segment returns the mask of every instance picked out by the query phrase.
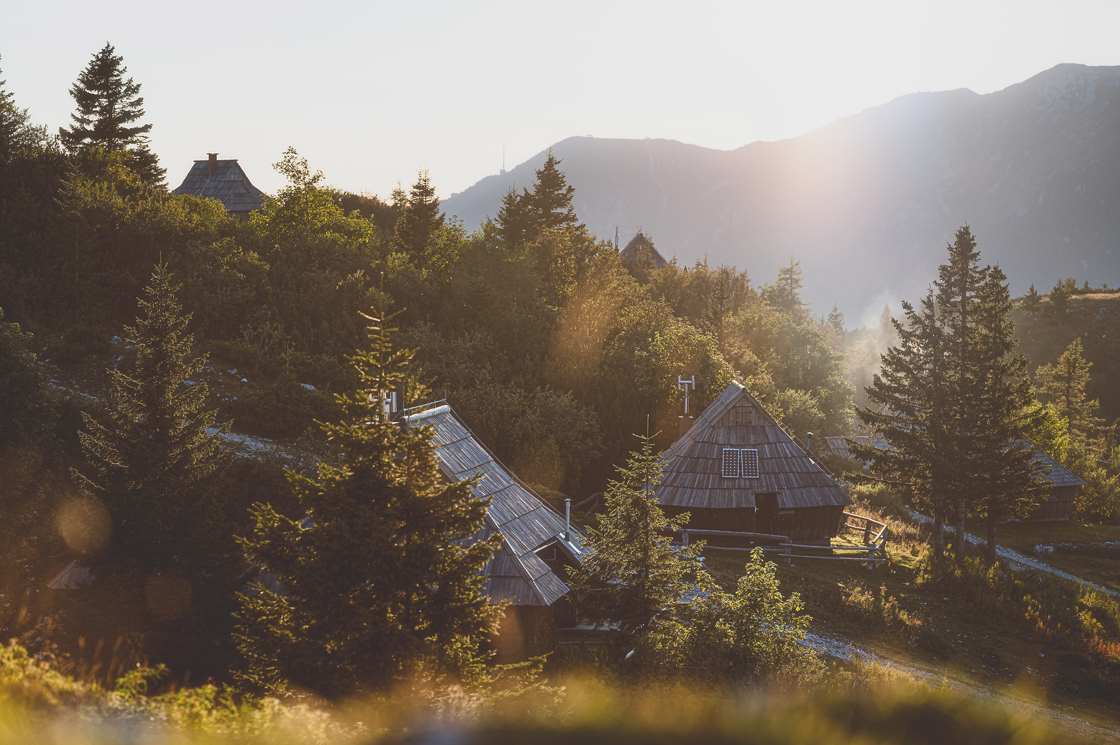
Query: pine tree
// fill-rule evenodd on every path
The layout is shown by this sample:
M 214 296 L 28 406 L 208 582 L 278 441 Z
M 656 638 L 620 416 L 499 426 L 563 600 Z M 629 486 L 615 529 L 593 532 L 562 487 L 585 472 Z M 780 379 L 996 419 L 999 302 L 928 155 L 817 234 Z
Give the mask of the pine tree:
M 788 266 L 781 268 L 777 278 L 773 284 L 766 286 L 763 290 L 763 298 L 773 306 L 793 315 L 799 315 L 804 312 L 804 305 L 800 295 L 803 284 L 802 272 L 798 261 L 791 260 Z
M 0 306 L 0 411 L 5 412 L 0 419 L 0 453 L 12 447 L 33 442 L 44 431 L 49 407 L 46 394 L 46 379 L 42 364 L 32 348 L 32 335 L 21 328 L 20 324 L 6 321 L 4 311 Z
M 137 123 L 145 116 L 144 101 L 140 94 L 140 84 L 124 76 L 127 72 L 122 56 L 116 54 L 113 45 L 107 44 L 95 54 L 69 91 L 76 104 L 70 128 L 60 128 L 59 135 L 64 146 L 73 154 L 99 148 L 112 152 L 127 151 L 130 155 L 132 168 L 147 184 L 160 185 L 164 182 L 165 171 L 159 167 L 157 158 L 150 150 L 148 137 L 153 125 Z
M 21 109 L 16 105 L 13 93 L 7 89 L 6 81 L 0 76 L 0 165 L 8 164 L 27 141 L 30 128 L 30 119 L 26 109 Z
M 1066 421 L 1068 437 L 1075 442 L 1085 443 L 1099 435 L 1103 422 L 1098 416 L 1099 400 L 1090 398 L 1088 392 L 1091 379 L 1092 364 L 1084 355 L 1084 349 L 1081 337 L 1076 337 L 1053 364 L 1040 366 L 1036 371 L 1038 396 L 1041 401 L 1054 404 L 1057 412 Z
M 586 544 L 590 549 L 586 558 L 571 574 L 577 605 L 582 616 L 591 620 L 618 623 L 620 648 L 625 652 L 634 647 L 646 647 L 658 619 L 672 614 L 676 604 L 706 576 L 697 571 L 701 543 L 683 549 L 672 545 L 671 534 L 687 525 L 687 515 L 670 518 L 664 514 L 655 492 L 661 479 L 662 464 L 652 436 L 639 437 L 640 445 L 618 469 L 616 478 L 609 482 L 604 495 L 605 509 L 587 531 Z
M 536 180 L 533 188 L 526 197 L 534 219 L 534 228 L 542 230 L 557 229 L 576 229 L 580 224 L 572 204 L 574 189 L 567 181 L 565 175 L 559 168 L 560 162 L 550 150 L 542 167 L 536 171 Z
M 856 447 L 858 455 L 870 461 L 873 474 L 881 479 L 903 488 L 918 507 L 929 510 L 933 518 L 932 556 L 935 569 L 940 571 L 944 553 L 944 526 L 949 513 L 953 486 L 950 477 L 954 464 L 947 444 L 951 434 L 947 427 L 947 404 L 949 393 L 945 374 L 945 335 L 932 290 L 916 309 L 907 302 L 902 302 L 903 320 L 891 319 L 898 341 L 883 354 L 879 371 L 866 391 L 871 406 L 856 408 L 859 418 L 891 443 L 889 449 Z
M 1034 285 L 1032 283 L 1023 299 L 1023 306 L 1025 310 L 1031 313 L 1037 312 L 1038 309 L 1041 303 L 1041 296 Z
M 1069 310 L 1069 306 L 1070 300 L 1076 287 L 1076 282 L 1071 278 L 1059 280 L 1049 294 L 1050 306 L 1051 313 L 1055 320 L 1062 321 L 1067 317 Z
M 983 426 L 975 403 L 981 397 L 983 384 L 978 366 L 983 355 L 980 345 L 977 314 L 978 294 L 989 270 L 980 266 L 976 241 L 968 225 L 957 230 L 953 243 L 948 246 L 949 260 L 939 267 L 939 277 L 934 283 L 940 320 L 944 330 L 944 345 L 945 363 L 943 373 L 949 397 L 943 415 L 950 436 L 946 442 L 945 458 L 955 463 L 951 491 L 955 496 L 952 512 L 956 521 L 957 537 L 955 543 L 957 560 L 962 562 L 966 552 L 966 542 L 963 538 L 966 519 L 973 503 L 979 498 L 980 481 L 979 472 L 983 467 L 984 456 L 972 445 L 982 434 Z
M 1010 317 L 1012 303 L 1004 272 L 997 266 L 989 269 L 977 293 L 978 357 L 977 366 L 978 398 L 970 403 L 979 425 L 974 439 L 968 445 L 977 458 L 978 512 L 985 522 L 987 558 L 995 561 L 996 525 L 1009 518 L 1026 517 L 1036 504 L 1046 486 L 1025 433 L 1033 426 L 1031 387 L 1024 358 L 1015 351 L 1014 325 Z
M 416 257 L 424 256 L 429 249 L 430 243 L 444 223 L 444 217 L 439 208 L 439 202 L 427 171 L 421 171 L 416 182 L 412 187 L 406 199 L 401 201 L 400 212 L 395 229 L 396 243 L 400 249 Z M 394 201 L 400 198 L 394 195 Z
M 527 191 L 520 194 L 512 189 L 503 197 L 495 223 L 498 235 L 507 254 L 516 255 L 530 238 L 533 228 L 532 214 L 528 204 L 529 198 Z
M 74 471 L 80 489 L 104 501 L 112 518 L 115 553 L 124 565 L 153 570 L 176 568 L 190 572 L 198 567 L 198 533 L 193 529 L 208 514 L 208 483 L 227 459 L 221 440 L 213 435 L 217 428 L 215 411 L 208 407 L 208 386 L 194 379 L 205 365 L 205 357 L 195 356 L 189 321 L 177 298 L 178 290 L 165 264 L 157 264 L 138 304 L 140 312 L 133 326 L 125 326 L 124 341 L 131 349 L 132 360 L 122 369 L 109 369 L 110 383 L 104 420 L 84 413 L 84 429 L 78 437 L 89 468 L 88 474 Z
M 260 570 L 262 579 L 240 597 L 235 642 L 244 659 L 243 681 L 256 688 L 276 691 L 296 686 L 336 697 L 380 690 L 419 674 L 468 676 L 482 668 L 488 654 L 483 650 L 502 612 L 483 595 L 484 568 L 496 549 L 495 537 L 481 541 L 487 505 L 473 495 L 470 481 L 447 483 L 440 470 L 428 428 L 404 427 L 386 414 L 382 397 L 408 383 L 413 350 L 394 348 L 394 330 L 379 319 L 367 315 L 369 346 L 350 358 L 360 382 L 356 391 L 336 397 L 344 413 L 341 421 L 320 425 L 337 458 L 319 463 L 315 477 L 288 473 L 303 514 L 291 519 L 264 503 L 252 507 L 253 531 L 241 541 L 247 562 Z

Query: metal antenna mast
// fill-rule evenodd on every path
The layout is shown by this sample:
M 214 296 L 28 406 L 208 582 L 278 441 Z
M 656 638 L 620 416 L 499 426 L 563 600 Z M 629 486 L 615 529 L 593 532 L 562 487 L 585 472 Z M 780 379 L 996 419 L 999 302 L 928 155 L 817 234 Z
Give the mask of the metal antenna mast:
M 690 391 L 695 388 L 695 376 L 686 377 L 678 375 L 677 387 L 684 391 L 684 409 L 683 414 L 680 418 L 686 418 L 691 419 L 689 407 L 690 395 Z

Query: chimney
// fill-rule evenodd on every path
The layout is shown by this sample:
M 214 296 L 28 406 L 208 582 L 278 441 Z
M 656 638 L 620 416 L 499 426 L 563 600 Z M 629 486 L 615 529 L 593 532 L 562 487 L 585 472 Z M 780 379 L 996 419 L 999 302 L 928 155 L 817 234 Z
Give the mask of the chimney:
M 215 175 L 216 171 L 217 158 L 218 154 L 216 153 L 208 153 L 208 174 L 211 178 Z
M 564 499 L 565 509 L 565 529 L 563 537 L 565 541 L 571 542 L 571 506 L 572 500 L 569 496 Z

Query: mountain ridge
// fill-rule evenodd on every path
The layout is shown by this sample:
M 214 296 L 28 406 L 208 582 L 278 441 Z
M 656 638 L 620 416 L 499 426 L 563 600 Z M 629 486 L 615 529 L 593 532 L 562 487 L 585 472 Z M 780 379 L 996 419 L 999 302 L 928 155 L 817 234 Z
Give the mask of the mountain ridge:
M 805 269 L 806 296 L 821 313 L 836 303 L 855 322 L 865 315 L 876 316 L 883 303 L 922 292 L 956 227 L 969 222 L 977 233 L 985 260 L 1002 264 L 1018 293 L 1032 283 L 1045 288 L 1064 275 L 1090 279 L 1095 283 L 1120 281 L 1120 156 L 1120 66 L 1098 67 L 1063 62 L 1002 90 L 981 94 L 966 88 L 906 94 L 792 138 L 751 142 L 727 151 L 663 138 L 632 139 L 579 136 L 563 139 L 506 172 L 489 176 L 444 201 L 444 208 L 471 229 L 495 214 L 501 198 L 509 189 L 527 187 L 550 149 L 558 156 L 575 190 L 575 210 L 596 236 L 612 238 L 617 225 L 624 241 L 641 228 L 664 254 L 687 264 L 704 258 L 745 268 L 757 282 L 769 281 L 780 266 L 795 257 Z

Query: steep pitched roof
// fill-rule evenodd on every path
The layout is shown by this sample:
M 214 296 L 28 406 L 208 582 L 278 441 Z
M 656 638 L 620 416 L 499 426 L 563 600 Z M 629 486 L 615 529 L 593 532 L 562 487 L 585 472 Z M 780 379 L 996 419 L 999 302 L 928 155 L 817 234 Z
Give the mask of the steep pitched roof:
M 652 269 L 661 268 L 667 265 L 665 258 L 658 252 L 653 243 L 643 232 L 639 231 L 620 252 L 620 257 L 625 266 L 633 270 L 638 269 Z
M 565 520 L 506 469 L 476 437 L 448 405 L 442 405 L 405 417 L 409 426 L 430 426 L 441 469 L 448 479 L 457 481 L 479 476 L 474 492 L 477 497 L 489 498 L 486 535 L 498 531 L 503 539 L 502 547 L 486 568 L 488 596 L 496 600 L 505 600 L 514 605 L 549 606 L 568 593 L 570 588 L 535 552 L 556 541 L 570 554 L 578 557 L 582 549 L 582 536 L 573 529 L 568 540 L 564 541 Z
M 788 509 L 828 506 L 843 506 L 849 503 L 848 494 L 777 423 L 740 383 L 733 380 L 704 411 L 689 430 L 663 453 L 664 477 L 657 493 L 662 505 L 686 508 L 754 508 L 756 493 L 777 493 L 779 508 Z M 759 478 L 724 478 L 721 474 L 722 448 L 754 448 L 758 450 Z
M 236 159 L 226 159 L 220 160 L 215 157 L 204 160 L 196 160 L 182 183 L 173 193 L 215 198 L 222 202 L 228 212 L 235 213 L 247 213 L 260 208 L 264 194 L 252 184 Z
M 1042 466 L 1047 478 L 1053 487 L 1084 486 L 1085 482 L 1073 472 L 1032 443 L 1027 442 L 1034 450 L 1033 460 Z

